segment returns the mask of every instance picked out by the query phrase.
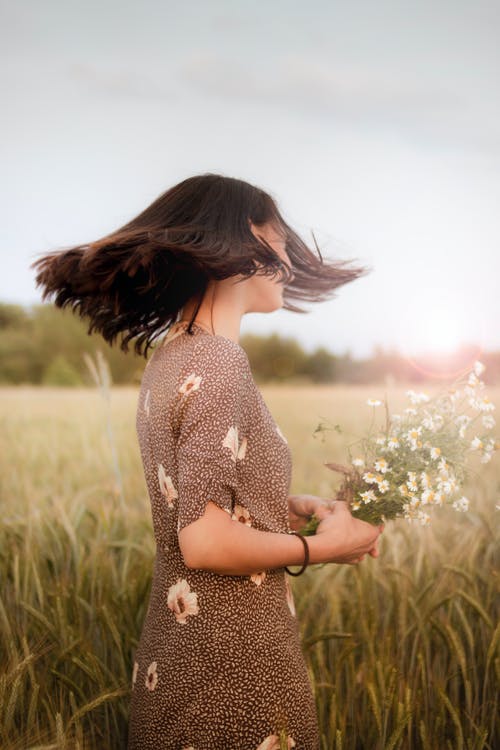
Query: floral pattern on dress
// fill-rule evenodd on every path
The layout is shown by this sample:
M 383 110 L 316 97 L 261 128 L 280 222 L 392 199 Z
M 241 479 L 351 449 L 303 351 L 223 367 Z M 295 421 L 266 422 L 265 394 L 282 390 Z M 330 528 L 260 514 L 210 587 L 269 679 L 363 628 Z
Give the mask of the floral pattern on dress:
M 169 508 L 174 508 L 173 500 L 178 498 L 178 493 L 173 483 L 171 476 L 167 475 L 164 468 L 161 462 L 158 467 L 158 479 L 161 493 L 165 496 Z
M 138 671 L 139 665 L 137 661 L 134 661 L 134 663 L 132 675 L 132 687 L 134 687 L 136 682 Z
M 250 576 L 250 580 L 257 585 L 260 586 L 263 581 L 265 580 L 266 576 L 266 571 L 263 571 L 259 573 L 255 573 Z
M 285 436 L 278 425 L 276 425 L 276 431 L 277 433 L 284 442 L 288 444 L 287 438 Z
M 285 581 L 286 597 L 288 606 L 291 613 L 295 618 L 296 615 L 296 611 L 295 607 L 293 594 L 291 586 L 289 581 L 288 576 L 285 575 Z
M 145 396 L 144 403 L 144 407 L 143 407 L 147 417 L 149 418 L 150 410 L 150 389 L 148 389 Z
M 233 512 L 231 516 L 232 520 L 243 523 L 250 528 L 252 525 L 250 514 L 248 510 L 239 504 L 235 504 Z
M 153 661 L 148 668 L 146 677 L 145 681 L 145 685 L 150 691 L 154 690 L 158 681 L 157 666 L 157 662 Z
M 196 376 L 194 372 L 185 379 L 179 388 L 179 393 L 186 395 L 198 389 L 199 389 L 202 378 L 201 376 Z
M 167 605 L 174 613 L 177 623 L 181 624 L 185 624 L 189 615 L 197 615 L 199 611 L 196 592 L 191 591 L 189 584 L 186 579 L 179 578 L 175 584 L 171 585 L 168 591 Z
M 245 458 L 247 446 L 247 439 L 245 436 L 239 444 L 238 426 L 231 426 L 226 435 L 223 442 L 223 447 L 227 447 L 231 452 L 231 457 L 235 462 Z
M 280 750 L 280 739 L 278 735 L 274 734 L 268 736 L 255 750 Z M 288 736 L 287 739 L 287 746 L 288 750 L 292 748 L 296 747 L 296 743 L 292 737 Z

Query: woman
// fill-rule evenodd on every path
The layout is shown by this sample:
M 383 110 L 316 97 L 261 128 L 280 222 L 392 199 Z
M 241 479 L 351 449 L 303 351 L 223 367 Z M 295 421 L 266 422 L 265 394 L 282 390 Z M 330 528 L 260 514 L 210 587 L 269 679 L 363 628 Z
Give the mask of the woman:
M 272 417 L 254 381 L 247 356 L 238 342 L 242 316 L 249 312 L 269 312 L 281 308 L 303 313 L 291 300 L 320 300 L 365 271 L 318 258 L 286 223 L 270 195 L 245 182 L 211 173 L 189 178 L 167 191 L 130 223 L 102 240 L 39 259 L 37 280 L 61 307 L 70 304 L 112 343 L 119 332 L 125 333 L 121 348 L 135 336 L 137 352 L 162 331 L 168 330 L 147 364 L 141 383 L 136 425 L 150 499 L 157 551 L 148 609 L 133 662 L 128 750 L 278 750 L 281 741 L 298 750 L 319 750 L 320 742 L 314 699 L 301 649 L 293 597 L 286 573 L 288 566 L 325 562 L 356 564 L 367 554 L 378 556 L 377 542 L 381 529 L 352 518 L 345 503 L 308 495 L 288 496 L 293 460 L 285 437 Z M 314 512 L 322 519 L 315 536 L 305 539 L 296 532 Z

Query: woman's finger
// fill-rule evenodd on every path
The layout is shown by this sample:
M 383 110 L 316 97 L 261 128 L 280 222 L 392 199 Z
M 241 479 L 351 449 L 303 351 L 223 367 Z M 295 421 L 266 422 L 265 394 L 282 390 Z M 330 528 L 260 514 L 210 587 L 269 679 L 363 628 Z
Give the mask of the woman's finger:
M 333 509 L 328 507 L 327 506 L 319 503 L 315 509 L 314 513 L 319 520 L 322 520 L 332 514 Z

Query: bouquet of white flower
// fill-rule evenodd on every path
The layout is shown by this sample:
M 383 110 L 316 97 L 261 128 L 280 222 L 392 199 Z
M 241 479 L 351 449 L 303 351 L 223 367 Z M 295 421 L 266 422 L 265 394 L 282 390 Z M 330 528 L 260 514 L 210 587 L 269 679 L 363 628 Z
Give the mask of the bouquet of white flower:
M 491 412 L 496 408 L 485 394 L 485 383 L 479 378 L 486 368 L 477 360 L 471 369 L 434 397 L 411 390 L 405 392 L 412 404 L 401 414 L 390 415 L 387 400 L 369 399 L 366 403 L 374 409 L 385 405 L 385 427 L 374 434 L 370 429 L 367 435 L 348 447 L 349 466 L 326 462 L 327 468 L 344 474 L 344 480 L 337 497 L 348 500 L 353 516 L 377 525 L 386 521 L 400 517 L 426 525 L 431 521 L 428 511 L 432 506 L 450 505 L 455 511 L 468 511 L 469 501 L 462 493 L 462 486 L 469 474 L 468 459 L 474 455 L 479 456 L 482 463 L 488 462 L 500 444 L 489 432 L 496 424 Z M 308 535 L 314 534 L 319 522 L 314 515 L 301 533 Z M 353 458 L 351 446 L 357 446 L 356 454 Z M 316 431 L 324 429 L 320 423 Z

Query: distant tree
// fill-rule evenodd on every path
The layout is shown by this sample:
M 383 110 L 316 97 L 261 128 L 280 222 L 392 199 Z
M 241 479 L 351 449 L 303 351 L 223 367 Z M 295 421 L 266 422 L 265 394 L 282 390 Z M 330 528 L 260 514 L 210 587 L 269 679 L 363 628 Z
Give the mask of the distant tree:
M 99 348 L 107 359 L 113 384 L 139 384 L 148 360 L 134 352 L 132 346 L 126 354 L 119 347 L 119 339 L 111 347 L 98 333 L 88 334 L 88 324 L 68 308 L 62 310 L 49 303 L 34 305 L 27 309 L 15 304 L 0 303 L 0 383 L 46 383 L 66 385 L 92 384 L 83 354 L 94 356 Z M 306 354 L 297 340 L 274 333 L 267 336 L 246 334 L 241 337 L 241 344 L 247 354 L 256 382 L 284 382 L 288 381 L 362 383 L 412 382 L 416 384 L 434 380 L 439 373 L 458 373 L 478 358 L 486 365 L 486 384 L 500 381 L 500 352 L 483 352 L 472 344 L 464 345 L 452 354 L 441 353 L 423 356 L 418 362 L 391 349 L 386 351 L 382 346 L 375 347 L 373 354 L 365 359 L 354 359 L 349 351 L 335 355 L 322 346 L 310 354 Z M 152 356 L 159 341 L 150 349 L 148 359 Z
M 256 380 L 262 381 L 283 381 L 303 373 L 307 356 L 301 346 L 292 338 L 284 338 L 274 333 L 266 337 L 261 337 L 250 334 L 243 336 L 241 340 L 242 345 L 246 352 Z
M 311 378 L 314 382 L 321 383 L 333 381 L 335 377 L 336 367 L 335 368 L 336 357 L 324 347 L 318 347 L 312 354 L 308 356 L 304 363 L 303 373 Z
M 82 379 L 80 375 L 76 370 L 66 359 L 63 354 L 57 354 L 51 361 L 45 370 L 42 379 L 42 384 L 46 385 L 61 386 L 73 386 L 82 384 Z
M 17 329 L 30 327 L 30 317 L 25 309 L 20 305 L 0 302 L 0 331 L 4 329 Z

